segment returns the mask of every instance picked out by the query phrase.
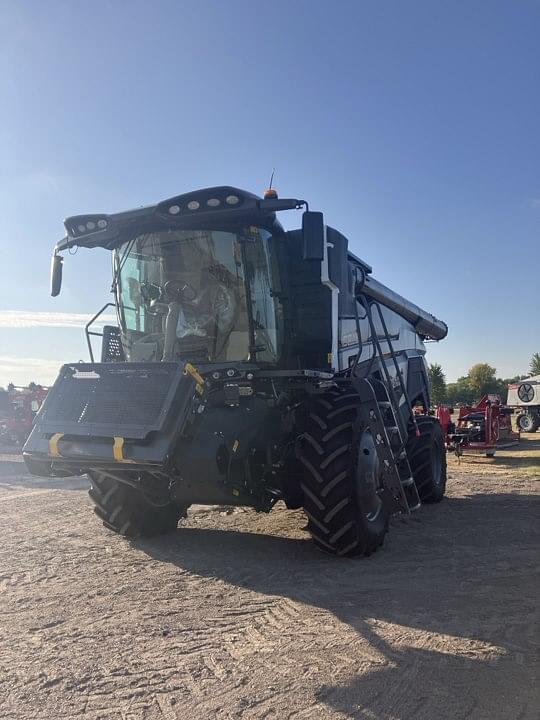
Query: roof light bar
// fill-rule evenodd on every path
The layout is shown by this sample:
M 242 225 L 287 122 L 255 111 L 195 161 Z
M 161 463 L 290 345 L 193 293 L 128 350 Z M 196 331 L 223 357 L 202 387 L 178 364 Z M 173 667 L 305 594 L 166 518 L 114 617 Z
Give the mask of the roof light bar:
M 166 217 L 170 220 L 175 219 L 179 220 L 187 215 L 189 215 L 228 209 L 237 209 L 247 200 L 255 201 L 257 198 L 249 196 L 244 197 L 240 192 L 234 192 L 235 188 L 229 187 L 221 187 L 219 188 L 212 188 L 182 195 L 177 196 L 164 201 L 157 206 L 157 212 L 162 218 Z
M 67 218 L 64 224 L 69 236 L 77 238 L 88 235 L 95 234 L 108 229 L 109 227 L 109 220 L 106 216 L 100 215 L 81 215 Z

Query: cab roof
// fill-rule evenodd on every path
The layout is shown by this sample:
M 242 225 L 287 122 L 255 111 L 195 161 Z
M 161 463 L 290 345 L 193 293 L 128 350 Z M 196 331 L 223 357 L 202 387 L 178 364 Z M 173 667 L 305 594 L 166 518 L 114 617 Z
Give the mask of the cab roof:
M 275 232 L 283 230 L 275 215 L 275 211 L 301 207 L 305 201 L 293 199 L 264 199 L 252 193 L 230 186 L 217 186 L 193 191 L 171 197 L 156 204 L 113 214 L 95 213 L 71 216 L 65 219 L 64 224 L 67 234 L 65 238 L 56 245 L 56 252 L 75 246 L 92 248 L 101 247 L 111 250 L 119 246 L 133 232 L 148 232 L 169 229 L 221 229 L 225 226 L 236 227 L 255 224 Z

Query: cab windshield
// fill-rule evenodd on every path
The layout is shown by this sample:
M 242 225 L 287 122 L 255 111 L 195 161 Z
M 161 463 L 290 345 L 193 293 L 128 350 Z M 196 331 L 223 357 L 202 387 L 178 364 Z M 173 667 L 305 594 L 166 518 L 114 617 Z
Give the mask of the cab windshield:
M 115 268 L 118 275 L 117 296 L 126 359 L 133 361 L 170 360 L 190 360 L 202 362 L 224 362 L 251 361 L 277 363 L 280 347 L 278 310 L 271 293 L 271 257 L 268 231 L 252 227 L 240 232 L 213 230 L 173 230 L 138 235 L 122 245 L 115 253 Z

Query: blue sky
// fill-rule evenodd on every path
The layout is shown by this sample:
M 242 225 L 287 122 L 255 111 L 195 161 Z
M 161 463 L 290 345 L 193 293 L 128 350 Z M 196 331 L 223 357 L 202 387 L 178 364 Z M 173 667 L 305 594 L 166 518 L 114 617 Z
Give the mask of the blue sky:
M 62 218 L 80 212 L 116 211 L 146 204 L 202 186 L 229 184 L 262 193 L 274 166 L 280 195 L 302 197 L 349 237 L 352 249 L 374 266 L 374 276 L 449 323 L 449 339 L 429 346 L 429 360 L 441 363 L 451 381 L 479 360 L 491 363 L 503 377 L 527 370 L 531 354 L 540 350 L 538 283 L 540 264 L 540 2 L 427 2 L 299 1 L 105 2 L 2 0 L 0 7 L 0 195 L 2 279 L 0 286 L 0 382 L 52 381 L 58 362 L 86 357 L 81 322 L 109 299 L 110 258 L 105 251 L 82 251 L 65 261 L 63 292 L 56 300 L 47 296 L 51 247 L 63 235 Z M 293 213 L 283 219 L 288 228 L 300 220 Z

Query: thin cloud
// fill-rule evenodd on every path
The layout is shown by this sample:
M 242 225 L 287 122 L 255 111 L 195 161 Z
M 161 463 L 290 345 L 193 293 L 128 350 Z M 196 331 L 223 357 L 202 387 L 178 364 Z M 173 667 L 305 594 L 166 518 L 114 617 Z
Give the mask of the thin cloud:
M 65 361 L 39 358 L 7 356 L 0 356 L 0 386 L 6 386 L 10 381 L 17 385 L 26 385 L 32 381 L 46 385 L 51 385 L 57 377 L 59 369 Z
M 0 328 L 24 328 L 47 327 L 72 328 L 79 328 L 83 327 L 88 323 L 92 316 L 91 314 L 77 313 L 46 312 L 34 311 L 6 310 L 0 312 Z M 116 316 L 112 314 L 104 314 L 99 317 L 95 324 L 101 325 L 105 323 L 116 323 Z

